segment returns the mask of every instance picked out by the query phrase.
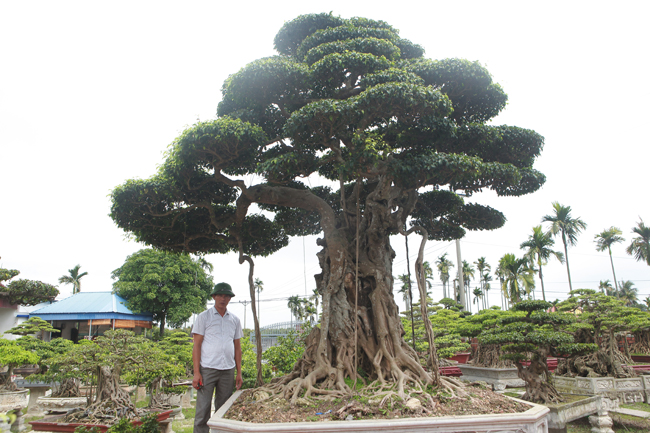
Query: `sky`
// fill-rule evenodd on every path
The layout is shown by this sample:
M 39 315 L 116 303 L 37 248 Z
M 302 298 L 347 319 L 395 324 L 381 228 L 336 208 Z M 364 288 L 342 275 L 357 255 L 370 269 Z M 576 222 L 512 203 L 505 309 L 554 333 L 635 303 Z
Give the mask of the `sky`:
M 597 288 L 600 280 L 613 279 L 608 254 L 595 251 L 594 235 L 613 225 L 621 229 L 626 241 L 611 248 L 618 280 L 634 281 L 640 300 L 650 295 L 650 268 L 624 252 L 640 217 L 650 224 L 650 205 L 647 192 L 648 126 L 650 89 L 648 48 L 650 3 L 641 1 L 603 2 L 529 1 L 379 2 L 359 1 L 299 2 L 278 0 L 274 2 L 163 1 L 113 2 L 59 1 L 0 2 L 0 257 L 0 267 L 21 270 L 20 277 L 54 284 L 76 264 L 89 274 L 82 279 L 82 291 L 112 290 L 111 272 L 123 264 L 127 256 L 145 247 L 128 239 L 109 217 L 111 190 L 129 179 L 153 176 L 169 143 L 195 121 L 215 119 L 223 80 L 257 58 L 274 55 L 273 38 L 284 23 L 302 14 L 328 12 L 347 18 L 358 16 L 387 21 L 404 37 L 425 47 L 427 59 L 462 58 L 483 63 L 509 96 L 508 106 L 492 123 L 531 128 L 545 137 L 545 148 L 534 166 L 548 177 L 545 185 L 532 195 L 510 198 L 484 193 L 469 199 L 501 209 L 508 221 L 502 228 L 489 232 L 470 232 L 461 241 L 462 258 L 472 263 L 483 255 L 494 269 L 504 253 L 524 254 L 519 248 L 555 201 L 572 207 L 572 215 L 588 223 L 569 255 L 574 288 Z M 313 293 L 317 268 L 315 236 L 293 239 L 290 245 L 271 257 L 255 259 L 255 277 L 264 281 L 261 303 L 261 325 L 291 320 L 286 297 Z M 229 281 L 236 294 L 229 308 L 252 328 L 251 307 L 238 302 L 249 300 L 247 281 L 248 266 L 239 264 L 235 255 L 209 255 L 215 281 Z M 552 260 L 544 269 L 547 299 L 566 299 L 568 290 L 566 266 Z M 454 242 L 427 242 L 424 259 L 432 263 L 443 253 L 456 258 Z M 407 272 L 403 238 L 395 237 L 392 242 L 397 254 L 393 269 L 394 276 Z M 499 289 L 493 284 L 488 304 L 500 305 Z M 433 299 L 442 297 L 440 277 L 434 276 Z M 419 241 L 414 235 L 409 238 L 412 266 Z M 73 287 L 60 285 L 60 299 L 70 295 Z M 537 279 L 536 298 L 542 298 Z

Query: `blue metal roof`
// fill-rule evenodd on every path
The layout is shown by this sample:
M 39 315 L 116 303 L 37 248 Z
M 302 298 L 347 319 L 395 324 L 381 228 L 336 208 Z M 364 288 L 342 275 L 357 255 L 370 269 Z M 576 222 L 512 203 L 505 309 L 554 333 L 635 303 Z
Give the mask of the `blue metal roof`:
M 153 315 L 145 312 L 137 314 L 130 311 L 126 306 L 126 301 L 119 296 L 110 292 L 81 292 L 59 301 L 34 311 L 30 312 L 29 317 L 37 316 L 44 320 L 78 320 L 111 319 L 136 320 L 153 321 Z

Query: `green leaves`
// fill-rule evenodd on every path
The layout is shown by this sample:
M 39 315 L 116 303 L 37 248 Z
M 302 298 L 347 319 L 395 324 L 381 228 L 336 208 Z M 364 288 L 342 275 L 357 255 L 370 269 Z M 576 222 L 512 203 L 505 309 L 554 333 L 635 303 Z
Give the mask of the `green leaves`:
M 117 280 L 113 285 L 113 291 L 127 300 L 127 307 L 135 312 L 148 312 L 154 314 L 154 320 L 163 326 L 166 322 L 174 327 L 178 327 L 188 320 L 193 313 L 199 313 L 203 311 L 213 285 L 212 278 L 207 275 L 199 263 L 186 254 L 171 253 L 149 249 L 143 249 L 129 256 L 123 265 L 112 273 L 112 279 Z

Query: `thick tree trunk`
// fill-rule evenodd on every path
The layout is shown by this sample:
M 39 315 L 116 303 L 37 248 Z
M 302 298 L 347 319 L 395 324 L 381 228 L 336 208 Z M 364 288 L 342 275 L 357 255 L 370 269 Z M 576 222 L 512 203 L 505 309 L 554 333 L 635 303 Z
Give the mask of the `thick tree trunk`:
M 130 418 L 137 417 L 136 409 L 127 392 L 121 388 L 119 381 L 119 370 L 116 368 L 111 368 L 107 366 L 100 366 L 99 370 L 97 388 L 95 402 L 88 408 L 87 412 L 97 417 L 101 415 L 109 415 L 121 418 L 125 417 Z
M 520 363 L 516 363 L 519 377 L 525 381 L 526 392 L 523 397 L 524 400 L 538 403 L 549 404 L 563 401 L 561 396 L 548 379 L 549 375 L 548 369 L 546 363 L 546 358 L 542 359 L 533 359 L 528 366 L 524 366 Z
M 401 399 L 406 396 L 405 385 L 420 387 L 434 383 L 432 376 L 421 365 L 416 353 L 403 339 L 404 331 L 393 295 L 392 262 L 395 256 L 389 241 L 389 235 L 398 231 L 401 223 L 391 213 L 389 183 L 379 186 L 369 195 L 365 203 L 363 217 L 359 225 L 359 252 L 358 275 L 356 275 L 356 228 L 355 213 L 349 212 L 346 219 L 340 218 L 335 230 L 324 228 L 325 237 L 317 242 L 324 248 L 317 254 L 322 271 L 316 278 L 318 290 L 323 295 L 321 326 L 314 329 L 307 339 L 305 353 L 292 372 L 270 387 L 283 390 L 285 397 L 295 401 L 304 389 L 306 398 L 314 394 L 346 394 L 351 391 L 344 381 L 345 377 L 353 378 L 357 369 L 361 370 L 367 378 L 382 387 L 394 387 L 394 391 Z M 355 325 L 358 321 L 358 331 L 355 342 Z M 355 350 L 358 355 L 358 362 L 355 366 Z M 355 311 L 355 295 L 359 301 Z M 348 208 L 355 207 L 353 202 Z

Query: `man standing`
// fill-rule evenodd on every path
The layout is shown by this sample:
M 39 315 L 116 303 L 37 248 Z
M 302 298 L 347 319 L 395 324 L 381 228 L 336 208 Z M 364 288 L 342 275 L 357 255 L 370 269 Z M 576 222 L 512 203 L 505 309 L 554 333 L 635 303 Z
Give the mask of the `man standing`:
M 192 329 L 193 341 L 193 362 L 194 366 L 193 387 L 198 390 L 196 402 L 196 412 L 194 426 L 194 433 L 210 433 L 207 424 L 211 414 L 211 401 L 214 392 L 215 411 L 219 409 L 228 399 L 232 395 L 234 382 L 236 382 L 236 388 L 240 389 L 243 383 L 241 371 L 241 362 L 242 358 L 240 340 L 243 335 L 240 319 L 226 309 L 231 298 L 235 296 L 230 285 L 222 282 L 216 285 L 211 295 L 215 302 L 214 308 L 209 309 L 198 315 Z M 235 381 L 234 374 L 235 367 L 237 372 Z

